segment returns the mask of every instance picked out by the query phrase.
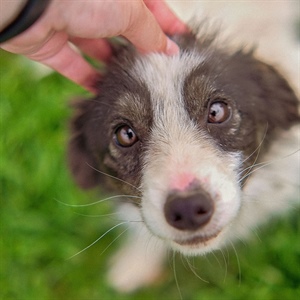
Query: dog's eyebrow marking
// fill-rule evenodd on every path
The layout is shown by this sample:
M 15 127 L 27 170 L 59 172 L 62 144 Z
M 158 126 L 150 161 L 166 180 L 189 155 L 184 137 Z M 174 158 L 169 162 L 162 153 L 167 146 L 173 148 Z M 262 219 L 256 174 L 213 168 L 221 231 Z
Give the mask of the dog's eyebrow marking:
M 189 75 L 186 78 L 183 85 L 183 89 L 184 105 L 186 110 L 192 119 L 196 121 L 204 114 L 206 107 L 208 101 L 215 91 L 211 84 L 212 80 L 211 76 L 210 76 L 206 67 L 202 65 L 191 71 Z
M 152 54 L 142 58 L 136 62 L 132 70 L 133 76 L 139 74 L 141 80 L 147 87 L 150 92 L 154 123 L 162 127 L 162 120 L 166 123 L 168 128 L 171 128 L 175 126 L 174 122 L 175 120 L 181 124 L 186 123 L 189 118 L 185 108 L 183 96 L 183 87 L 186 76 L 205 61 L 205 57 L 195 52 L 182 52 L 180 55 L 169 57 L 159 54 Z

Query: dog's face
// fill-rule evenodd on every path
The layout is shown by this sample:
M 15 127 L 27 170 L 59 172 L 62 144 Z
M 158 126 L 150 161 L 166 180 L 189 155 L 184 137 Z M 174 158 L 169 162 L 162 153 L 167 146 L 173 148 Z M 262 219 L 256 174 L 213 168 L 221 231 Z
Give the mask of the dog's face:
M 69 149 L 70 165 L 77 181 L 82 187 L 89 188 L 99 185 L 117 194 L 137 195 L 141 199 L 134 204 L 139 208 L 143 221 L 152 234 L 164 240 L 175 249 L 187 254 L 203 253 L 219 246 L 223 242 L 230 225 L 237 216 L 242 205 L 241 195 L 247 172 L 251 166 L 267 148 L 277 130 L 288 128 L 299 120 L 296 96 L 283 78 L 271 67 L 253 58 L 253 54 L 241 52 L 229 53 L 222 49 L 215 48 L 212 44 L 197 40 L 192 34 L 177 38 L 182 50 L 180 55 L 170 57 L 160 54 L 138 55 L 134 50 L 125 48 L 119 52 L 99 87 L 99 94 L 95 99 L 83 101 L 77 105 L 78 113 L 72 124 L 73 135 Z

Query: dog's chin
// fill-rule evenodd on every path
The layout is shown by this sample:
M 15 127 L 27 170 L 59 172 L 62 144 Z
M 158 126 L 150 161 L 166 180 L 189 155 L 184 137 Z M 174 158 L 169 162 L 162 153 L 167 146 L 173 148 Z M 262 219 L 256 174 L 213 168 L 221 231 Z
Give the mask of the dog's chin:
M 221 237 L 223 232 L 219 231 L 211 235 L 197 236 L 192 237 L 190 238 L 170 241 L 170 245 L 172 249 L 185 255 L 190 256 L 200 255 L 219 248 L 222 241 Z

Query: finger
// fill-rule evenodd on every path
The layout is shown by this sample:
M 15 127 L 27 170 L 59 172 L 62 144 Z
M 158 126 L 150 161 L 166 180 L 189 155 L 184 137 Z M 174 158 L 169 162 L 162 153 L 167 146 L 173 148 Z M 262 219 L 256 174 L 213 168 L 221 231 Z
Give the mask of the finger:
M 69 40 L 75 45 L 82 51 L 89 56 L 96 59 L 100 61 L 108 62 L 112 54 L 112 50 L 110 45 L 108 41 L 104 39 L 87 39 L 81 38 L 73 37 Z
M 154 52 L 163 52 L 170 55 L 177 54 L 179 51 L 179 47 L 165 35 L 155 18 L 148 8 L 145 5 L 142 1 L 138 3 L 143 7 L 135 7 L 131 13 L 131 18 L 128 26 L 125 30 L 122 35 L 128 39 L 132 43 L 133 43 L 138 50 L 143 53 Z
M 99 79 L 100 75 L 85 59 L 68 44 L 67 37 L 62 33 L 57 33 L 52 36 L 43 46 L 34 53 L 26 56 L 29 58 L 44 64 L 50 67 L 71 80 L 80 85 L 86 89 L 92 92 L 96 92 L 95 84 Z
M 96 92 L 96 82 L 99 81 L 100 75 L 80 54 L 72 49 L 69 44 L 66 43 L 60 51 L 54 55 L 48 58 L 41 60 L 40 62 L 50 67 L 69 79 L 85 88 L 86 89 L 94 93 Z
M 169 34 L 183 33 L 188 31 L 188 27 L 177 17 L 167 5 L 164 1 L 156 0 L 157 1 L 150 0 L 146 0 L 144 1 L 146 5 L 153 14 L 161 27 L 163 31 Z

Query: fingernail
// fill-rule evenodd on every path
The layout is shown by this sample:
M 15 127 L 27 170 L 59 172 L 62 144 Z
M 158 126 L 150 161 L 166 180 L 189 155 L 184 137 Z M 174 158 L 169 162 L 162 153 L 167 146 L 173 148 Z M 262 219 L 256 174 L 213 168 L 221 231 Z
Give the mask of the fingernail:
M 176 43 L 171 40 L 172 39 L 167 38 L 166 54 L 171 55 L 175 55 L 179 53 L 179 47 Z

